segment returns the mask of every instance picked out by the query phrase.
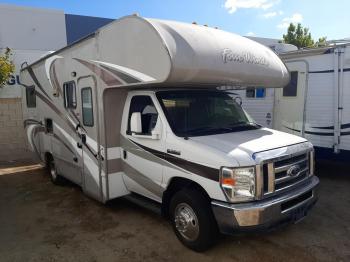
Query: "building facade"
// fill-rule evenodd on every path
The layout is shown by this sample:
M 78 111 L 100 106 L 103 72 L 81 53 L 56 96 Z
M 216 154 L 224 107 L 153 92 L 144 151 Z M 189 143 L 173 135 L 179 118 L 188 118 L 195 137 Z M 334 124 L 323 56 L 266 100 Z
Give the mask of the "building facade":
M 6 85 L 0 88 L 0 160 L 9 160 L 28 156 L 26 137 L 24 134 L 23 121 L 23 103 L 22 99 L 24 92 L 24 87 L 20 85 L 19 73 L 23 63 L 31 63 L 51 52 L 59 49 L 89 34 L 104 25 L 112 21 L 111 19 L 65 14 L 62 10 L 53 10 L 23 7 L 11 5 L 0 4 L 0 53 L 4 52 L 5 48 L 9 47 L 12 51 L 12 59 L 16 67 L 15 74 L 11 76 Z

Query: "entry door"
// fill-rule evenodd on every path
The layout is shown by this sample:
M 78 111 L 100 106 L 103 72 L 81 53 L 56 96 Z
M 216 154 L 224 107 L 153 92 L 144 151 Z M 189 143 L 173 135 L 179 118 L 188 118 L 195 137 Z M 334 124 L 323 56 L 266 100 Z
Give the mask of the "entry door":
M 303 136 L 304 125 L 305 125 L 304 113 L 306 94 L 306 65 L 302 62 L 287 62 L 286 64 L 291 74 L 291 81 L 286 87 L 275 90 L 274 122 L 274 129 L 275 129 L 293 134 Z
M 150 96 L 146 95 L 135 95 L 130 100 L 126 134 L 126 142 L 124 146 L 123 163 L 123 167 L 125 175 L 123 179 L 128 190 L 148 197 L 157 201 L 161 201 L 162 191 L 163 191 L 161 186 L 163 175 L 163 164 L 162 157 L 164 153 L 165 141 L 164 131 L 162 129 L 162 122 L 159 112 L 160 110 Z M 130 121 L 133 113 L 141 113 L 142 131 L 136 135 L 130 131 Z M 164 133 L 158 137 L 154 137 L 151 132 L 155 129 L 161 130 L 160 134 Z
M 78 100 L 78 117 L 80 121 L 80 126 L 78 130 L 81 139 L 77 146 L 82 148 L 82 162 L 81 160 L 82 168 L 82 187 L 85 192 L 94 198 L 98 199 L 102 199 L 101 184 L 100 167 L 99 140 L 98 142 L 99 135 L 98 106 L 95 80 L 93 76 L 86 76 L 78 78 L 78 90 L 77 94 Z

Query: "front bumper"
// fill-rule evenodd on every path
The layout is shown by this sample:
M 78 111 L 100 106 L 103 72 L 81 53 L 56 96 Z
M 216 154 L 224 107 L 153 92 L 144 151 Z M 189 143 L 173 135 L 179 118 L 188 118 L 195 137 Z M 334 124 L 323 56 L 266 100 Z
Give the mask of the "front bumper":
M 270 229 L 278 226 L 282 224 L 297 222 L 306 216 L 307 213 L 317 201 L 317 185 L 319 184 L 319 180 L 316 176 L 312 176 L 306 185 L 282 194 L 262 200 L 253 202 L 238 204 L 233 204 L 217 201 L 212 201 L 212 208 L 220 230 L 223 234 L 232 234 L 238 232 L 255 230 L 260 229 Z

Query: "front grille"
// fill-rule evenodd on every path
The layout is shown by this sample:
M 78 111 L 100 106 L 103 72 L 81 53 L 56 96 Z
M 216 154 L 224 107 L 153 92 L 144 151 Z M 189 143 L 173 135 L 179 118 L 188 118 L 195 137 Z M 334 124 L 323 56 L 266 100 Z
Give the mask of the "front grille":
M 262 173 L 263 177 L 262 182 L 262 191 L 263 195 L 268 195 L 274 193 L 278 193 L 293 187 L 302 182 L 306 180 L 313 171 L 313 151 L 305 152 L 301 154 L 290 156 L 288 156 L 265 162 L 262 167 Z

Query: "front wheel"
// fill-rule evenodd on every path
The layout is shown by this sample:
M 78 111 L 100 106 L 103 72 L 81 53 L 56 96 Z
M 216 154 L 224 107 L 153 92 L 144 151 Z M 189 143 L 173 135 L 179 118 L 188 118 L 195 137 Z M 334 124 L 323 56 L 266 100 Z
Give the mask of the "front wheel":
M 215 220 L 208 199 L 199 190 L 191 189 L 185 189 L 176 193 L 171 200 L 170 205 L 170 216 L 174 231 L 179 240 L 186 246 L 191 249 L 199 252 L 204 251 L 211 247 L 216 241 L 218 234 L 217 225 Z
M 54 157 L 50 157 L 48 161 L 48 169 L 51 180 L 55 185 L 64 185 L 66 181 L 65 180 L 63 177 L 58 174 L 54 159 L 52 158 Z

